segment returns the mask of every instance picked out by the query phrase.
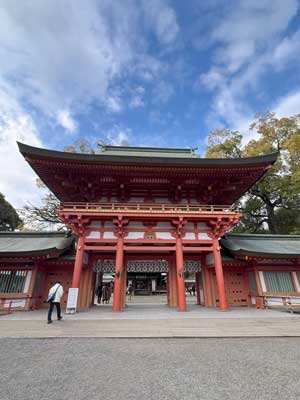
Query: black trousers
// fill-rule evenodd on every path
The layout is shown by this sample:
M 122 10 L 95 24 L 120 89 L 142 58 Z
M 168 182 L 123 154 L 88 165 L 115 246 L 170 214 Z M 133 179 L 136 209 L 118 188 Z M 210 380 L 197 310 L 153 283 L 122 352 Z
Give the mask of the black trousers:
M 57 316 L 58 319 L 61 318 L 61 307 L 59 302 L 50 302 L 49 306 L 48 317 L 48 321 L 50 321 L 52 317 L 52 313 L 54 308 L 54 304 L 56 306 Z

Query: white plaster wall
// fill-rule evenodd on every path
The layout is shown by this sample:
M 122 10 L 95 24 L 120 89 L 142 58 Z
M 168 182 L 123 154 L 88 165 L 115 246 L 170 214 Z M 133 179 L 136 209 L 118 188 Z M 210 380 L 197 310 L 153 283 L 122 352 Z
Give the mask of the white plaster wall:
M 189 240 L 194 240 L 195 238 L 195 233 L 191 232 L 186 232 L 183 238 Z
M 291 300 L 292 304 L 300 304 L 300 298 L 292 298 Z
M 6 299 L 4 305 L 5 308 L 8 308 L 10 304 L 11 301 L 11 307 L 25 307 L 25 301 L 26 303 L 25 299 Z
M 198 232 L 198 236 L 199 240 L 211 240 L 211 238 L 207 235 L 208 234 L 204 232 L 200 232 L 199 234 Z
M 155 235 L 156 233 L 156 238 L 159 239 L 172 239 L 176 240 L 175 239 L 171 234 L 170 232 L 156 232 Z
M 27 272 L 26 278 L 23 290 L 23 293 L 27 293 L 29 289 L 30 285 L 30 283 L 32 275 L 32 271 L 31 270 Z
M 103 237 L 105 239 L 114 239 L 116 237 L 113 232 L 104 232 Z
M 256 305 L 256 297 L 255 296 L 251 296 L 251 303 L 252 305 Z
M 91 231 L 88 236 L 85 237 L 88 239 L 100 239 L 100 232 L 98 231 Z
M 265 281 L 263 271 L 260 271 L 258 272 L 261 286 L 263 292 L 266 292 L 267 290 Z
M 296 272 L 294 271 L 292 272 L 296 288 L 297 291 L 300 292 L 300 287 L 298 277 Z
M 127 236 L 126 235 L 126 239 L 142 239 L 144 237 L 144 233 L 142 232 L 129 232 Z

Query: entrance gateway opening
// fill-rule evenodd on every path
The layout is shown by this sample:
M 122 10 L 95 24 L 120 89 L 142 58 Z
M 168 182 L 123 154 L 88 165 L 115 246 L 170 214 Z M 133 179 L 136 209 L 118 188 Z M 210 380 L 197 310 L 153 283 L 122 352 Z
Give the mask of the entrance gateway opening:
M 122 290 L 122 300 L 123 306 L 128 307 L 143 305 L 143 307 L 161 304 L 175 308 L 177 307 L 176 280 L 176 271 L 169 256 L 158 258 L 128 258 L 125 262 Z M 95 293 L 94 304 L 100 306 L 109 304 L 106 299 L 107 295 L 106 292 L 108 287 L 109 295 L 113 298 L 115 271 L 115 260 L 111 259 L 99 259 L 94 262 L 93 270 L 95 274 Z M 195 304 L 204 305 L 201 270 L 201 265 L 200 261 L 192 260 L 184 260 L 185 291 L 188 305 Z
M 189 300 L 193 295 L 193 283 L 198 303 L 202 302 L 200 285 L 203 285 L 204 305 L 210 307 L 218 306 L 222 310 L 227 310 L 228 304 L 251 305 L 249 295 L 249 281 L 242 270 L 238 273 L 236 268 L 243 268 L 230 259 L 226 261 L 226 268 L 223 268 L 220 240 L 243 216 L 231 206 L 268 171 L 276 160 L 277 154 L 246 158 L 228 159 L 203 159 L 191 149 L 151 148 L 104 146 L 99 154 L 80 154 L 39 149 L 19 143 L 19 148 L 26 160 L 41 179 L 60 201 L 58 213 L 61 219 L 77 239 L 75 262 L 70 263 L 66 291 L 69 287 L 78 288 L 78 308 L 85 308 L 94 304 L 95 268 L 98 276 L 102 273 L 102 283 L 106 274 L 110 273 L 113 281 L 113 311 L 120 311 L 126 306 L 126 290 L 131 284 L 135 298 L 144 294 L 149 297 L 163 296 L 164 303 L 185 312 Z M 67 259 L 63 259 L 57 267 L 61 275 Z M 198 262 L 196 271 L 190 271 L 190 267 Z

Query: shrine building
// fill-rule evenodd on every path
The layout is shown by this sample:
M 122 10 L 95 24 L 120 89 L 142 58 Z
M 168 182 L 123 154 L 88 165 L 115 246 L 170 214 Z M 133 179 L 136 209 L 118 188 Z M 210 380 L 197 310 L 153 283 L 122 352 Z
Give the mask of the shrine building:
M 46 150 L 18 143 L 20 151 L 37 175 L 61 202 L 57 213 L 69 229 L 69 233 L 47 232 L 0 232 L 0 308 L 11 306 L 20 309 L 42 308 L 49 289 L 57 280 L 61 281 L 65 291 L 63 301 L 65 306 L 69 288 L 79 288 L 78 308 L 87 308 L 94 304 L 96 279 L 109 272 L 114 280 L 113 311 L 121 311 L 126 305 L 126 288 L 129 282 L 133 284 L 136 294 L 166 293 L 166 301 L 169 307 L 176 307 L 180 311 L 186 311 L 186 279 L 189 273 L 195 277 L 196 296 L 197 304 L 208 307 L 217 307 L 225 311 L 230 306 L 249 306 L 264 307 L 263 298 L 265 294 L 275 295 L 285 293 L 300 295 L 300 236 L 233 234 L 227 232 L 243 217 L 231 206 L 271 168 L 277 157 L 276 153 L 257 157 L 230 159 L 213 159 L 201 158 L 190 149 L 146 148 L 107 146 L 98 154 L 81 154 Z

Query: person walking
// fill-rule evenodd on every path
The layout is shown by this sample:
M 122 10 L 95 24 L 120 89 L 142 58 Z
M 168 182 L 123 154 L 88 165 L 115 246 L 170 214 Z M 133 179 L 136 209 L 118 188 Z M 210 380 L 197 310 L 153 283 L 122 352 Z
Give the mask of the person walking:
M 132 297 L 133 289 L 132 284 L 129 284 L 127 291 L 129 298 L 130 301 Z
M 108 285 L 107 288 L 107 304 L 109 304 L 112 292 L 112 288 L 111 285 Z
M 97 290 L 96 289 L 97 300 L 98 304 L 101 304 L 102 293 L 103 291 L 103 287 L 102 282 L 100 285 L 99 283 Z
M 104 283 L 102 294 L 102 301 L 103 305 L 105 303 L 107 303 L 108 295 L 108 286 L 105 284 Z
M 49 303 L 48 320 L 48 324 L 52 323 L 52 314 L 54 307 L 55 305 L 56 307 L 57 315 L 57 319 L 60 320 L 62 319 L 61 312 L 61 308 L 60 304 L 61 298 L 63 294 L 63 288 L 60 282 L 58 280 L 50 289 L 48 294 L 48 298 L 47 300 Z
M 195 296 L 196 288 L 195 284 L 193 284 L 192 287 L 193 296 Z

